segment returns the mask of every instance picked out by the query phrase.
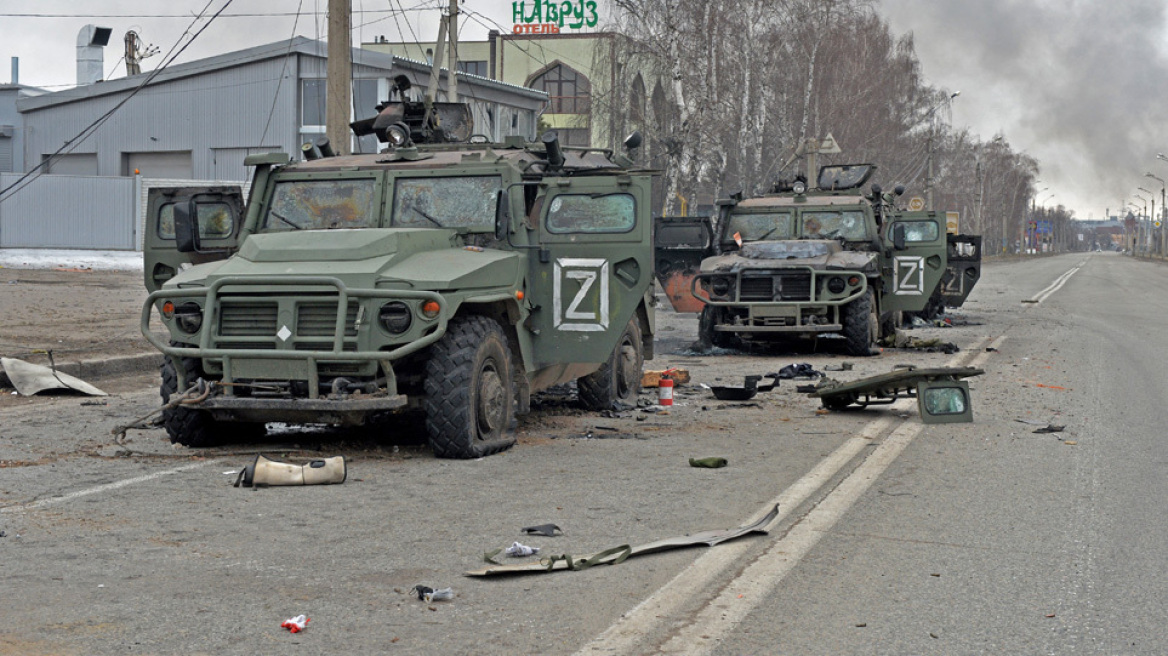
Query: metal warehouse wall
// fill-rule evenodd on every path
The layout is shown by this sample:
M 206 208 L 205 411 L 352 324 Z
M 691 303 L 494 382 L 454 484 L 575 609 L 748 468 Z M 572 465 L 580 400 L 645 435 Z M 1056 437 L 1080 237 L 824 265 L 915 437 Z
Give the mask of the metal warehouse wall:
M 117 176 L 133 173 L 123 169 L 127 153 L 190 151 L 194 179 L 224 178 L 223 152 L 238 153 L 241 149 L 298 152 L 297 79 L 297 56 L 294 52 L 285 70 L 282 58 L 240 64 L 236 67 L 191 76 L 145 88 L 120 109 L 98 131 L 71 152 L 97 154 L 99 176 Z M 27 128 L 26 167 L 41 161 L 43 155 L 54 152 L 66 138 L 76 134 L 127 96 L 129 91 L 25 111 L 24 118 Z M 230 178 L 241 180 L 247 178 L 240 159 L 238 172 Z M 274 106 L 266 138 L 260 140 Z M 279 85 L 279 100 L 272 101 Z M 281 70 L 285 79 L 280 83 Z
M 133 250 L 137 241 L 136 231 L 136 180 L 132 178 L 114 178 L 82 176 L 44 175 L 35 178 L 26 186 L 0 203 L 0 248 L 65 248 L 115 250 Z M 20 174 L 0 174 L 0 188 L 4 188 L 20 179 Z

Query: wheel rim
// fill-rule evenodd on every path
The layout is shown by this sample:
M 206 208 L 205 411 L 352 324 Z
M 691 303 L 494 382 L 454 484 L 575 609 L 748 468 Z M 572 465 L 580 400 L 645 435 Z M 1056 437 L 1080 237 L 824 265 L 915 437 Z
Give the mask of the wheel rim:
M 631 343 L 631 339 L 626 336 L 622 342 L 619 352 L 616 374 L 616 387 L 617 397 L 623 399 L 629 396 L 633 387 L 633 382 L 639 378 L 640 373 L 637 361 L 637 354 L 635 346 Z
M 480 371 L 475 412 L 476 416 L 476 437 L 480 439 L 491 436 L 502 429 L 505 421 L 507 400 L 505 386 L 494 361 L 490 360 L 485 363 Z

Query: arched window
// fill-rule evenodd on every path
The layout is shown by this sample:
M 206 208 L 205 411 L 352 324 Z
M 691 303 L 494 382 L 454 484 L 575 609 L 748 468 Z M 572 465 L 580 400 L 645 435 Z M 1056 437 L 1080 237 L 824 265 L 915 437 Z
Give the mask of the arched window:
M 590 114 L 590 83 L 587 77 L 566 65 L 557 62 L 533 77 L 528 85 L 528 87 L 544 91 L 549 95 L 549 107 L 546 113 L 557 114 Z
M 629 120 L 634 128 L 640 128 L 644 126 L 645 114 L 646 91 L 642 76 L 638 73 L 634 79 L 630 91 L 630 97 Z

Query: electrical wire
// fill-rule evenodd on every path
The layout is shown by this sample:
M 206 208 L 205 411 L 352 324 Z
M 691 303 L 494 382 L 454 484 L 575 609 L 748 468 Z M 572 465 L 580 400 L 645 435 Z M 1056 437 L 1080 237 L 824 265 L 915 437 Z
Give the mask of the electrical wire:
M 142 82 L 110 109 L 84 128 L 76 135 L 68 140 L 52 154 L 36 165 L 10 185 L 0 190 L 0 203 L 10 198 L 42 174 L 41 170 L 60 155 L 69 153 L 93 134 L 118 111 L 161 73 L 198 38 L 234 0 L 226 0 L 223 6 L 214 14 L 192 35 L 191 28 L 204 16 L 214 0 L 208 0 L 207 3 L 163 58 L 163 63 L 144 78 Z M 187 34 L 191 36 L 185 44 L 179 45 Z
M 280 75 L 277 84 L 269 114 L 264 127 L 259 144 L 261 146 L 265 143 L 267 134 L 276 108 L 282 84 L 290 57 L 293 41 L 295 37 L 300 17 L 300 11 L 303 6 L 303 0 L 299 0 L 297 12 L 293 25 Z

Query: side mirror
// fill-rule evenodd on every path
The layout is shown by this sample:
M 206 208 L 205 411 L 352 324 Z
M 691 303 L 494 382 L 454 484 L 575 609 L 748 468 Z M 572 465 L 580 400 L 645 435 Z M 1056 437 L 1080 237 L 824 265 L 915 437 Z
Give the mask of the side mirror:
M 922 422 L 927 424 L 956 423 L 972 423 L 972 405 L 970 400 L 968 383 L 964 381 L 945 380 L 918 383 L 917 389 L 918 408 Z
M 892 226 L 892 235 L 893 245 L 895 250 L 904 250 L 907 248 L 906 243 L 905 227 L 903 223 L 897 223 Z
M 496 210 L 495 239 L 500 240 L 504 240 L 508 238 L 511 230 L 511 221 L 510 204 L 508 201 L 509 195 L 506 190 L 500 190 L 497 195 Z
M 196 204 L 193 199 L 183 203 L 176 203 L 173 208 L 176 243 L 176 247 L 179 252 L 199 252 L 200 246 Z

